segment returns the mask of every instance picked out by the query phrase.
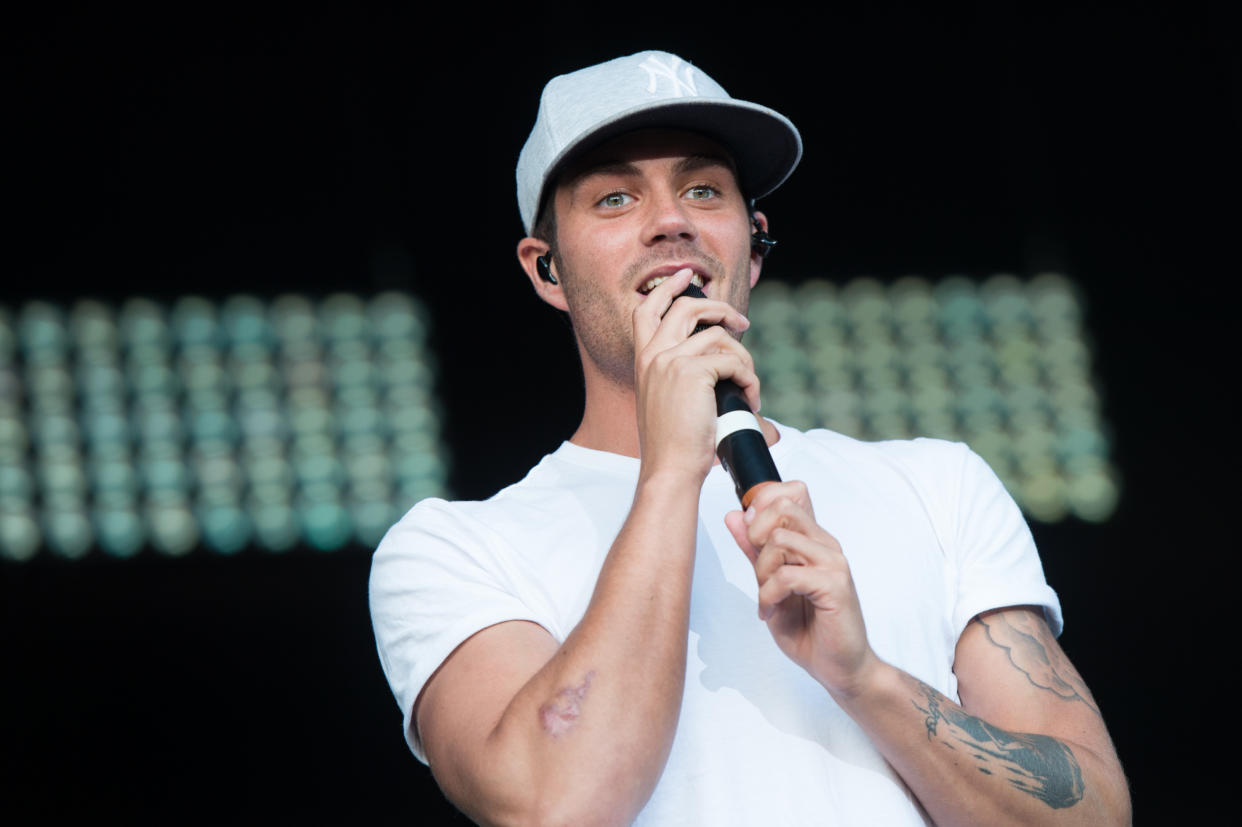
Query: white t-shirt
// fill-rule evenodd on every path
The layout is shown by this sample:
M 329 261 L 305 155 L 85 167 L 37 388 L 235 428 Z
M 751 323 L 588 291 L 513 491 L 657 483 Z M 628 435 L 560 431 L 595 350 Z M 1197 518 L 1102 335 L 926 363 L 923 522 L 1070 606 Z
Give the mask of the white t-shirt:
M 665 771 L 636 824 L 921 824 L 927 819 L 915 799 L 862 732 L 817 682 L 781 653 L 757 615 L 757 586 L 752 567 L 724 525 L 724 514 L 739 507 L 732 481 L 715 465 L 702 487 L 690 616 L 685 690 L 677 732 Z M 1045 579 L 1030 532 L 1016 505 L 984 462 L 963 444 L 924 439 L 867 444 L 827 430 L 801 432 L 776 424 L 781 436 L 771 451 L 783 479 L 806 481 L 818 522 L 839 540 L 850 565 L 872 647 L 879 657 L 957 700 L 953 662 L 957 639 L 971 618 L 988 609 L 1021 604 L 1042 605 L 1055 634 L 1061 630 L 1060 603 Z M 517 618 L 541 624 L 559 642 L 568 637 L 587 607 L 600 567 L 630 508 L 639 468 L 639 460 L 565 444 L 534 467 L 524 480 L 481 502 L 421 501 L 388 532 L 374 555 L 370 584 L 372 617 L 381 663 L 403 714 L 406 739 L 417 758 L 426 761 L 411 719 L 413 705 L 426 680 L 458 645 L 484 627 Z

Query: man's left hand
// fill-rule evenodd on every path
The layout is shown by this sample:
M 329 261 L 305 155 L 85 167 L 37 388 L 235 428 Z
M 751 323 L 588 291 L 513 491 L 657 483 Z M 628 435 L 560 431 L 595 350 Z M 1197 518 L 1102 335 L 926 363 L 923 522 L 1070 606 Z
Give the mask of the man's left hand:
M 806 485 L 797 480 L 762 486 L 747 512 L 733 511 L 726 515 L 725 523 L 754 568 L 758 584 L 758 609 L 779 648 L 820 682 L 832 695 L 852 695 L 862 690 L 867 674 L 880 662 L 869 645 L 860 606 L 848 564 L 838 540 L 816 523 Z

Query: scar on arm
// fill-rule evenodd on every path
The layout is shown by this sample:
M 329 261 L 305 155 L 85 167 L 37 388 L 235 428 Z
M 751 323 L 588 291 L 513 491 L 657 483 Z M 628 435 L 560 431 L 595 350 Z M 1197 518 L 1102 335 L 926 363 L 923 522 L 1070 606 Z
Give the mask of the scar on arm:
M 560 690 L 553 699 L 539 708 L 540 721 L 544 730 L 555 739 L 568 733 L 576 723 L 581 713 L 581 707 L 595 674 L 592 670 L 587 673 L 582 683 L 575 687 L 571 686 Z

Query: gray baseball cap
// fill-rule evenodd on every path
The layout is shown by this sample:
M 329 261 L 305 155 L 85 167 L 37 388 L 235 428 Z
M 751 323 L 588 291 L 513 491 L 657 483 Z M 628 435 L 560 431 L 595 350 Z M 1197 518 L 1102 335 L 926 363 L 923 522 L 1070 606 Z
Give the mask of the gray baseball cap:
M 701 133 L 721 143 L 734 155 L 743 194 L 752 199 L 769 194 L 785 181 L 799 161 L 803 150 L 799 133 L 790 120 L 768 107 L 733 98 L 705 73 L 679 57 L 666 52 L 646 50 L 552 78 L 543 89 L 536 122 L 520 154 L 516 170 L 517 194 L 523 226 L 531 233 L 546 186 L 569 158 L 630 130 L 645 128 L 676 128 Z

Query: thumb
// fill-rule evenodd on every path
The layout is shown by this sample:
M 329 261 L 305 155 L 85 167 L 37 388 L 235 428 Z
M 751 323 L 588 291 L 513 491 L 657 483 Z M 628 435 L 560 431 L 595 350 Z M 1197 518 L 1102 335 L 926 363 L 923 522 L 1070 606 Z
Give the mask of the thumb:
M 729 511 L 725 516 L 725 523 L 737 544 L 746 555 L 752 565 L 756 563 L 759 551 L 749 541 L 747 533 L 747 525 L 740 510 Z

